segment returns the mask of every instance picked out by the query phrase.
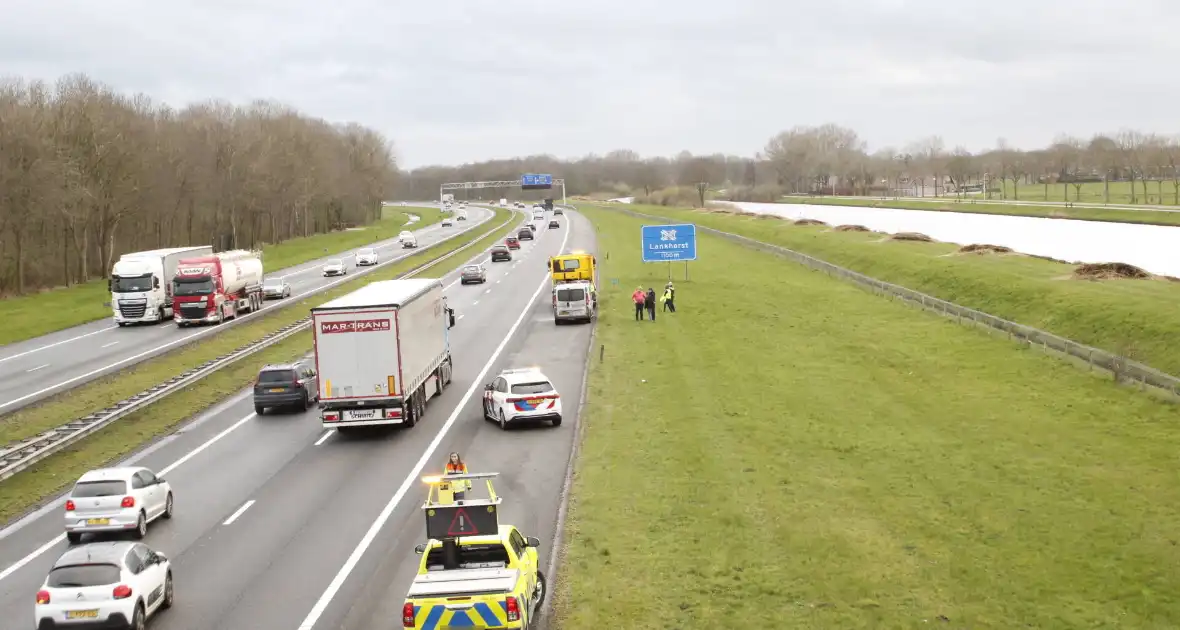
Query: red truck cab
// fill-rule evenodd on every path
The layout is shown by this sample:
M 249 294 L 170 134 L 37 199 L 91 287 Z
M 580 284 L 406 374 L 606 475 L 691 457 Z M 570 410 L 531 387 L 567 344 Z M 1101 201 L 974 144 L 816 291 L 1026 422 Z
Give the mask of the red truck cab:
M 196 324 L 211 323 L 220 323 L 236 317 L 239 313 L 260 310 L 263 301 L 262 290 L 262 263 L 259 255 L 253 252 L 235 251 L 218 253 L 210 256 L 180 260 L 173 283 L 174 308 L 175 320 L 180 327 Z

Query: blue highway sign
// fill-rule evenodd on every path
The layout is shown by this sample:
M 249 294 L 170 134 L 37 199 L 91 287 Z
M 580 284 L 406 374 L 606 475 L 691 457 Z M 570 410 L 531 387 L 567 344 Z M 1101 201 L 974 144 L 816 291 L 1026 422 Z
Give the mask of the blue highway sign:
M 521 178 L 521 186 L 526 189 L 535 188 L 551 188 L 553 177 L 549 174 L 524 174 Z
M 642 226 L 642 262 L 679 262 L 695 261 L 697 257 L 696 226 L 692 224 L 679 224 L 675 225 L 648 225 Z

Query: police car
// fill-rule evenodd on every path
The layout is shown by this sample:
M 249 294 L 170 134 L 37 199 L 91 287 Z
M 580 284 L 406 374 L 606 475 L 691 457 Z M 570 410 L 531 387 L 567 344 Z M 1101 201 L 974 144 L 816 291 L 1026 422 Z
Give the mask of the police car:
M 553 426 L 560 426 L 562 419 L 562 409 L 560 396 L 548 377 L 535 367 L 503 370 L 492 382 L 486 384 L 483 399 L 483 413 L 485 420 L 497 421 L 502 429 L 507 429 L 509 425 L 530 422 L 551 422 Z

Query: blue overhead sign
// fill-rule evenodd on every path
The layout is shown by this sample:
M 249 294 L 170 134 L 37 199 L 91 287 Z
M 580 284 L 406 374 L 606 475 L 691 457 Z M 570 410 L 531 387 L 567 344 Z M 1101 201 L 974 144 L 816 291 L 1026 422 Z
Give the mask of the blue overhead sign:
M 693 261 L 697 259 L 696 227 L 692 224 L 678 224 L 674 225 L 648 225 L 642 226 L 642 262 L 682 262 Z
M 521 187 L 526 189 L 551 188 L 553 177 L 549 174 L 524 174 L 521 178 Z

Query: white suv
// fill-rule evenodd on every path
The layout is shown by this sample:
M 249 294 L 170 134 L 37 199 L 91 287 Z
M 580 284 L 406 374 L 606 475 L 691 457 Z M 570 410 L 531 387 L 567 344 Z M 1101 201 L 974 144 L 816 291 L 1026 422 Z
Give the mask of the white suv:
M 57 559 L 37 595 L 34 616 L 38 628 L 111 627 L 143 629 L 147 619 L 159 611 L 172 607 L 174 600 L 171 567 L 167 557 L 141 543 L 121 541 L 89 544 L 68 549 Z
M 84 474 L 73 488 L 65 504 L 65 527 L 70 544 L 77 544 L 84 533 L 99 533 L 131 531 L 136 539 L 141 539 L 146 535 L 148 523 L 158 518 L 171 518 L 173 513 L 173 495 L 170 485 L 147 468 L 135 467 L 120 467 L 94 470 Z
M 537 368 L 506 369 L 490 383 L 486 385 L 483 398 L 483 413 L 485 420 L 497 421 L 502 429 L 507 429 L 509 424 L 524 422 L 539 422 L 550 421 L 553 426 L 560 426 L 562 419 L 562 409 L 560 396 L 548 378 Z

